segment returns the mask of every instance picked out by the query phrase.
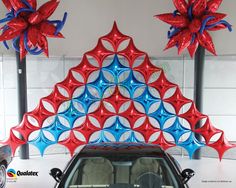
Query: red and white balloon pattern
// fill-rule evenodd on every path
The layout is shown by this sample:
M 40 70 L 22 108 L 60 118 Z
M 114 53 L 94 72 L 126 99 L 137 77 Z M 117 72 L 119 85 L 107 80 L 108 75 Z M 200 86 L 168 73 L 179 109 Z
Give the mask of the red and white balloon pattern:
M 208 116 L 201 113 L 197 110 L 193 101 L 184 97 L 177 85 L 168 81 L 162 69 L 153 65 L 146 53 L 136 48 L 132 38 L 121 33 L 118 29 L 115 23 L 111 32 L 103 37 L 99 38 L 97 46 L 92 50 L 85 53 L 79 65 L 70 69 L 68 74 L 64 81 L 56 84 L 51 94 L 41 99 L 37 108 L 32 111 L 25 114 L 21 123 L 11 129 L 10 135 L 8 139 L 5 143 L 10 145 L 14 153 L 19 146 L 29 143 L 37 147 L 42 155 L 47 147 L 54 144 L 66 146 L 72 155 L 78 147 L 88 143 L 111 142 L 142 142 L 160 145 L 163 149 L 167 149 L 171 147 L 178 146 L 185 148 L 191 157 L 196 150 L 204 146 L 208 146 L 216 149 L 221 159 L 225 151 L 235 146 L 227 141 L 222 130 L 217 129 L 212 125 Z M 203 121 L 203 127 L 195 129 L 195 126 L 199 121 Z M 199 134 L 203 137 L 203 141 L 198 141 L 195 137 L 195 133 Z M 211 141 L 216 134 L 220 135 L 218 141 Z M 126 42 L 127 46 L 122 48 Z

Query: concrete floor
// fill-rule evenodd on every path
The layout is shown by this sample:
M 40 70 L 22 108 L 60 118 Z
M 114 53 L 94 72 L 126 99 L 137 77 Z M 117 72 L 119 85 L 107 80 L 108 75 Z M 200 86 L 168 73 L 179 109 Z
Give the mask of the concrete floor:
M 190 180 L 189 184 L 191 188 L 216 188 L 220 187 L 227 188 L 236 188 L 236 160 L 229 160 L 223 159 L 220 163 L 218 159 L 204 158 L 201 160 L 189 160 L 188 158 L 184 158 L 177 156 L 175 157 L 180 163 L 183 168 L 191 168 L 196 171 L 196 175 Z M 15 182 L 11 182 L 12 180 L 8 179 L 6 188 L 52 188 L 55 182 L 48 174 L 51 168 L 56 167 L 63 169 L 70 157 L 69 155 L 59 154 L 61 155 L 48 155 L 43 158 L 39 157 L 33 157 L 29 160 L 21 160 L 16 157 L 7 169 L 13 168 L 17 171 L 37 171 L 39 172 L 37 177 L 25 177 L 21 176 L 17 178 Z

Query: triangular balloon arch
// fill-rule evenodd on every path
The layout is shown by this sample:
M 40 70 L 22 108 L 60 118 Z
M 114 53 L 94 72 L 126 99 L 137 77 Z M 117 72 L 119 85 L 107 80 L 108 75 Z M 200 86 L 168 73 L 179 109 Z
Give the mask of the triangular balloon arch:
M 157 67 L 152 64 L 147 54 L 136 48 L 132 38 L 121 33 L 118 29 L 115 22 L 112 31 L 108 34 L 99 38 L 97 46 L 92 50 L 84 54 L 82 60 L 78 66 L 70 69 L 68 74 L 64 81 L 56 84 L 52 93 L 48 96 L 41 99 L 37 108 L 32 111 L 25 114 L 22 122 L 11 129 L 9 138 L 5 143 L 10 145 L 14 153 L 17 148 L 25 143 L 29 143 L 37 147 L 42 155 L 47 147 L 54 144 L 59 144 L 67 147 L 72 155 L 77 147 L 88 143 L 111 142 L 142 142 L 160 145 L 164 149 L 176 146 L 182 147 L 188 151 L 190 158 L 199 147 L 208 146 L 213 148 L 218 152 L 220 160 L 226 150 L 236 146 L 227 141 L 222 130 L 217 129 L 212 125 L 208 116 L 201 113 L 197 110 L 193 101 L 184 97 L 177 85 L 168 81 L 162 69 Z M 195 137 L 195 133 L 201 134 L 205 141 L 198 141 Z M 202 120 L 204 122 L 201 128 L 195 129 L 196 123 Z M 219 140 L 212 142 L 212 137 L 217 134 L 220 134 Z M 123 43 L 129 43 L 125 49 L 119 50 Z M 184 112 L 183 108 L 188 108 Z M 18 135 L 22 135 L 22 140 Z

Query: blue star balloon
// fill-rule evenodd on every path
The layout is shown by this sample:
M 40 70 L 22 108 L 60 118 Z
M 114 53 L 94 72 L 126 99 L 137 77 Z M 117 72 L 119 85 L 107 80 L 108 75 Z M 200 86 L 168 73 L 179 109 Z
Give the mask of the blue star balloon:
M 96 140 L 92 141 L 89 141 L 89 143 L 102 143 L 111 142 L 113 141 L 108 138 L 107 137 L 105 134 L 106 132 L 111 133 L 105 130 L 101 130 L 100 132 L 99 130 L 99 136 Z
M 37 147 L 40 152 L 41 156 L 43 156 L 44 152 L 47 147 L 56 143 L 57 143 L 56 141 L 52 141 L 47 138 L 43 132 L 43 130 L 40 130 L 38 137 L 33 140 L 29 141 L 28 142 L 28 143 L 33 145 Z
M 169 127 L 163 130 L 164 131 L 172 135 L 174 139 L 176 144 L 177 144 L 179 140 L 182 135 L 191 131 L 191 130 L 188 129 L 182 126 L 183 125 L 179 122 L 179 118 L 176 118 L 176 119 L 173 124 Z
M 192 158 L 193 155 L 195 151 L 204 146 L 206 145 L 202 142 L 199 142 L 195 137 L 194 133 L 191 133 L 187 140 L 181 143 L 177 144 L 179 146 L 183 147 L 188 153 L 190 158 Z
M 175 115 L 167 111 L 164 106 L 163 102 L 162 101 L 159 107 L 156 111 L 149 114 L 147 115 L 155 119 L 159 122 L 160 126 L 160 129 L 163 130 L 165 122 L 169 119 L 175 116 Z
M 132 143 L 136 143 L 143 142 L 141 140 L 136 137 L 135 132 L 136 131 L 131 131 L 133 130 L 129 131 L 130 133 L 129 137 L 123 142 Z
M 71 128 L 73 128 L 73 125 L 76 119 L 85 115 L 85 113 L 78 111 L 75 106 L 74 106 L 76 102 L 80 103 L 82 106 L 83 104 L 82 102 L 74 101 L 74 99 L 72 99 L 69 104 L 69 107 L 63 112 L 57 113 L 62 117 L 63 117 L 67 120 L 68 120 L 69 123 Z M 87 111 L 87 108 L 86 109 Z
M 133 71 L 131 71 L 128 77 L 128 78 L 123 81 L 119 83 L 119 86 L 121 86 L 127 89 L 129 93 L 131 99 L 134 99 L 134 94 L 135 92 L 138 88 L 146 86 L 147 85 L 137 80 L 134 75 Z
M 114 83 L 111 82 L 105 78 L 103 71 L 101 71 L 100 70 L 99 75 L 96 80 L 92 82 L 87 84 L 87 85 L 97 89 L 99 92 L 100 99 L 102 97 L 106 89 L 112 86 L 114 86 Z
M 102 68 L 102 70 L 110 72 L 113 75 L 114 79 L 114 83 L 117 85 L 119 83 L 119 79 L 120 75 L 126 71 L 130 71 L 131 69 L 129 67 L 125 67 L 125 66 L 121 64 L 117 54 L 114 57 L 114 58 L 111 64 L 107 66 Z
M 100 101 L 100 98 L 91 94 L 89 91 L 88 87 L 90 86 L 86 85 L 85 88 L 84 92 L 80 96 L 73 99 L 75 101 L 82 104 L 83 108 L 85 112 L 86 115 L 88 112 L 88 110 L 92 104 L 98 101 Z
M 119 117 L 116 117 L 116 119 L 114 123 L 110 126 L 104 129 L 106 131 L 110 133 L 114 136 L 116 141 L 119 142 L 122 135 L 126 132 L 131 130 L 131 129 L 125 126 L 120 122 Z
M 67 127 L 61 123 L 58 116 L 56 116 L 55 120 L 52 124 L 48 126 L 43 128 L 42 130 L 44 130 L 50 132 L 54 137 L 56 142 L 57 141 L 58 143 L 59 138 L 63 132 L 64 133 L 66 131 L 71 130 L 69 129 L 71 128 Z
M 155 103 L 158 102 L 162 101 L 161 100 L 152 96 L 149 91 L 148 87 L 146 87 L 144 91 L 141 95 L 136 98 L 134 98 L 134 102 L 135 101 L 141 104 L 142 104 L 143 108 L 144 106 L 145 112 L 147 115 L 149 112 L 150 107 Z

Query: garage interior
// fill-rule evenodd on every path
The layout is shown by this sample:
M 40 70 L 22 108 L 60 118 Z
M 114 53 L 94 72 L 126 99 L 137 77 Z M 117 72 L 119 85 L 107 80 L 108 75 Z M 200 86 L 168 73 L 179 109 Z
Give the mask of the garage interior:
M 74 67 L 80 63 L 84 53 L 95 47 L 97 39 L 110 31 L 115 20 L 121 32 L 130 36 L 134 39 L 135 45 L 140 49 L 147 52 L 153 64 L 163 69 L 168 80 L 178 85 L 184 96 L 190 99 L 194 100 L 194 60 L 190 58 L 186 50 L 181 56 L 177 56 L 177 50 L 174 48 L 167 51 L 162 51 L 167 42 L 166 34 L 169 26 L 159 21 L 153 17 L 154 15 L 172 11 L 174 8 L 172 1 L 150 0 L 148 2 L 143 0 L 70 0 L 69 2 L 65 1 L 61 1 L 58 9 L 53 16 L 53 18 L 63 17 L 64 11 L 68 12 L 68 19 L 63 31 L 65 38 L 60 40 L 50 39 L 49 44 L 50 57 L 38 56 L 27 56 L 27 109 L 30 113 L 37 106 L 41 98 L 49 95 L 53 89 L 55 84 L 64 80 L 70 68 Z M 234 30 L 230 33 L 227 31 L 224 30 L 211 33 L 216 47 L 217 56 L 213 56 L 207 52 L 204 67 L 204 75 L 203 102 L 202 113 L 208 115 L 215 127 L 224 131 L 226 137 L 232 143 L 236 143 L 236 77 L 235 73 L 236 67 L 236 35 Z M 189 159 L 187 151 L 180 147 L 174 147 L 166 150 L 176 158 L 183 168 L 191 168 L 195 171 L 195 175 L 189 182 L 190 187 L 217 188 L 217 187 L 236 188 L 236 161 L 236 148 L 232 148 L 225 153 L 222 160 L 219 160 L 217 151 L 209 147 L 205 147 L 201 148 L 201 159 Z M 18 169 L 22 171 L 29 170 L 40 172 L 38 177 L 18 177 L 16 181 L 7 180 L 6 188 L 36 187 L 54 187 L 55 181 L 49 174 L 50 169 L 54 167 L 64 168 L 70 158 L 68 150 L 64 147 L 60 145 L 55 145 L 49 146 L 46 150 L 42 158 L 39 151 L 36 147 L 29 145 L 29 159 L 25 160 L 20 159 L 19 147 L 12 162 L 8 168 Z M 13 49 L 7 50 L 0 46 L 1 55 L 0 60 L 0 140 L 7 139 L 10 133 L 11 128 L 19 124 L 19 119 L 17 88 L 17 70 L 15 52 Z M 219 12 L 227 13 L 227 19 L 232 25 L 236 25 L 236 13 L 235 15 L 236 3 L 232 0 L 222 2 Z M 2 18 L 6 12 L 5 8 L 1 5 L 0 12 Z M 212 139 L 213 142 L 219 139 L 220 135 L 216 134 Z M 184 140 L 190 135 L 185 135 L 180 139 Z M 46 0 L 39 0 L 38 3 L 43 4 Z M 169 139 L 173 139 L 170 135 L 166 135 Z

